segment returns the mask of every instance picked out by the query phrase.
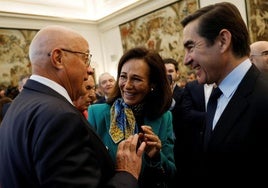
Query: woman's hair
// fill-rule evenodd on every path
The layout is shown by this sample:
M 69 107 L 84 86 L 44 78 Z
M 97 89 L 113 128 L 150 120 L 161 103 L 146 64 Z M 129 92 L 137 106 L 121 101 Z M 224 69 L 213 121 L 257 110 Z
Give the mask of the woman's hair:
M 112 105 L 116 99 L 122 97 L 118 83 L 122 67 L 127 62 L 132 59 L 139 59 L 144 61 L 149 67 L 149 85 L 153 86 L 153 90 L 148 93 L 144 101 L 144 114 L 146 118 L 153 119 L 157 118 L 161 115 L 168 110 L 171 104 L 172 100 L 172 94 L 168 80 L 166 75 L 166 71 L 163 60 L 160 55 L 156 52 L 143 47 L 137 47 L 129 50 L 122 56 L 119 62 L 118 66 L 116 83 L 113 91 L 107 100 L 108 104 Z

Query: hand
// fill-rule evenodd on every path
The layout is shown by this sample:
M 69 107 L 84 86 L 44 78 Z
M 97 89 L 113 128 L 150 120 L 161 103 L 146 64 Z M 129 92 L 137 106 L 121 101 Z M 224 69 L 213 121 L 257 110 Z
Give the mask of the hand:
M 145 153 L 151 158 L 155 157 L 156 156 L 160 153 L 162 146 L 161 140 L 159 138 L 156 134 L 155 135 L 153 131 L 151 127 L 152 126 L 144 125 L 142 126 L 141 127 L 144 133 L 139 133 L 140 140 L 142 140 L 146 142 L 146 144 Z
M 146 145 L 145 141 L 144 143 L 143 141 L 137 149 L 137 145 L 139 137 L 136 133 L 135 135 L 131 136 L 127 139 L 119 143 L 117 151 L 116 160 L 116 170 L 119 171 L 126 171 L 133 175 L 137 180 L 138 178 L 141 170 L 142 160 L 142 156 Z

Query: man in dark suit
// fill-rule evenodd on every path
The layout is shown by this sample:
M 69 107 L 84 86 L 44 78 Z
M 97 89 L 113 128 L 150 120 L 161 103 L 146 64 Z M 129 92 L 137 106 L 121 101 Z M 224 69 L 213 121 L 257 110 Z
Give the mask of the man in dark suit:
M 177 83 L 179 76 L 179 70 L 178 63 L 175 59 L 171 58 L 164 58 L 163 61 L 165 65 L 166 71 L 166 73 L 170 82 L 170 86 L 172 93 L 173 100 L 171 105 L 170 110 L 172 112 L 173 118 L 173 128 L 174 132 L 180 132 L 180 130 L 175 130 L 181 128 L 175 123 L 180 121 L 180 118 L 176 116 L 175 115 L 174 113 L 177 108 L 179 108 L 182 96 L 183 90 L 184 89 L 177 85 Z
M 231 183 L 233 180 L 247 182 L 257 177 L 261 178 L 268 166 L 268 125 L 267 113 L 268 111 L 268 79 L 267 75 L 260 72 L 249 60 L 250 47 L 249 36 L 247 28 L 242 18 L 238 9 L 232 3 L 223 2 L 201 8 L 194 13 L 184 18 L 181 22 L 184 28 L 183 33 L 183 42 L 186 54 L 185 55 L 184 64 L 190 66 L 196 70 L 198 82 L 202 84 L 208 83 L 209 84 L 215 83 L 222 93 L 217 101 L 217 106 L 211 130 L 212 132 L 206 148 L 203 152 L 203 157 L 200 176 L 207 184 L 212 180 L 222 180 L 223 183 Z
M 176 103 L 178 103 L 180 102 L 183 90 L 184 89 L 177 85 L 177 82 L 180 74 L 179 70 L 178 63 L 175 59 L 171 58 L 166 58 L 164 59 L 163 59 L 165 66 L 167 75 L 170 80 L 170 86 L 173 93 L 173 99 L 174 99 Z
M 30 188 L 47 187 L 51 188 L 62 187 L 127 187 L 136 188 L 141 167 L 141 160 L 145 145 L 144 143 L 136 150 L 138 135 L 132 136 L 125 141 L 121 142 L 118 148 L 116 170 L 105 146 L 97 135 L 91 128 L 87 121 L 71 102 L 76 100 L 81 94 L 84 81 L 88 78 L 88 74 L 92 73 L 92 69 L 89 65 L 91 55 L 90 55 L 88 43 L 81 35 L 69 29 L 58 26 L 49 26 L 40 30 L 34 38 L 30 46 L 29 52 L 32 68 L 32 75 L 25 84 L 23 90 L 12 103 L 7 112 L 0 128 L 0 188 L 12 188 L 25 187 Z
M 174 115 L 177 120 L 174 126 L 181 128 L 175 130 L 176 140 L 174 151 L 176 160 L 177 171 L 180 177 L 180 181 L 183 181 L 185 177 L 190 177 L 199 176 L 200 174 L 198 166 L 200 161 L 200 154 L 202 151 L 203 140 L 203 136 L 206 114 L 206 104 L 207 102 L 213 87 L 213 84 L 208 85 L 206 84 L 199 84 L 197 80 L 189 82 L 185 85 L 180 105 L 174 110 Z

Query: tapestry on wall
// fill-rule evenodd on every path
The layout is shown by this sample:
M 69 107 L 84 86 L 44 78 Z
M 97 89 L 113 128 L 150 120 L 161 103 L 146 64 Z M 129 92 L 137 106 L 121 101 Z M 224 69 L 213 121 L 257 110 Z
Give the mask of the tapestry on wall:
M 256 41 L 264 40 L 268 41 L 268 5 L 267 0 L 253 0 L 255 1 L 250 0 L 246 0 L 247 14 L 247 18 L 249 31 L 251 43 L 252 43 Z
M 121 35 L 121 39 L 124 52 L 129 49 L 133 47 L 140 46 L 144 46 L 151 49 L 158 51 L 160 55 L 164 58 L 173 58 L 179 62 L 179 68 L 181 73 L 185 72 L 187 68 L 183 65 L 184 49 L 183 50 L 182 33 L 183 28 L 179 22 L 186 16 L 194 12 L 199 6 L 199 1 L 195 0 L 182 0 L 177 2 L 176 2 L 157 10 L 123 24 L 119 26 Z
M 28 57 L 29 47 L 30 43 L 33 38 L 37 32 L 37 30 L 18 29 L 14 29 L 0 28 L 0 55 L 1 53 L 0 60 L 0 85 L 7 87 L 8 86 L 17 86 L 19 78 L 24 75 L 29 74 L 31 70 L 29 56 Z

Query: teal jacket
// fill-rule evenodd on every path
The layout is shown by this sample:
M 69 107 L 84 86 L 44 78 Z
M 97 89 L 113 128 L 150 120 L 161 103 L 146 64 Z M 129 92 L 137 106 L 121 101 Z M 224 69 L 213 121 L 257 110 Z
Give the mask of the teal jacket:
M 172 121 L 172 115 L 170 111 L 166 111 L 162 116 L 157 119 L 153 120 L 144 119 L 144 124 L 151 126 L 154 132 L 160 139 L 162 143 L 162 148 L 160 154 L 160 162 L 154 162 L 149 160 L 148 157 L 143 156 L 143 165 L 142 169 L 144 170 L 145 167 L 151 167 L 159 170 L 164 173 L 168 177 L 174 177 L 176 170 L 174 159 L 174 154 L 173 150 L 175 137 L 174 137 Z M 109 153 L 115 162 L 115 160 L 117 149 L 118 144 L 115 144 L 111 138 L 109 133 L 110 123 L 110 112 L 111 106 L 105 103 L 103 104 L 98 104 L 90 105 L 88 111 L 89 116 L 88 120 L 90 124 L 96 131 L 99 135 L 103 141 L 107 148 Z

